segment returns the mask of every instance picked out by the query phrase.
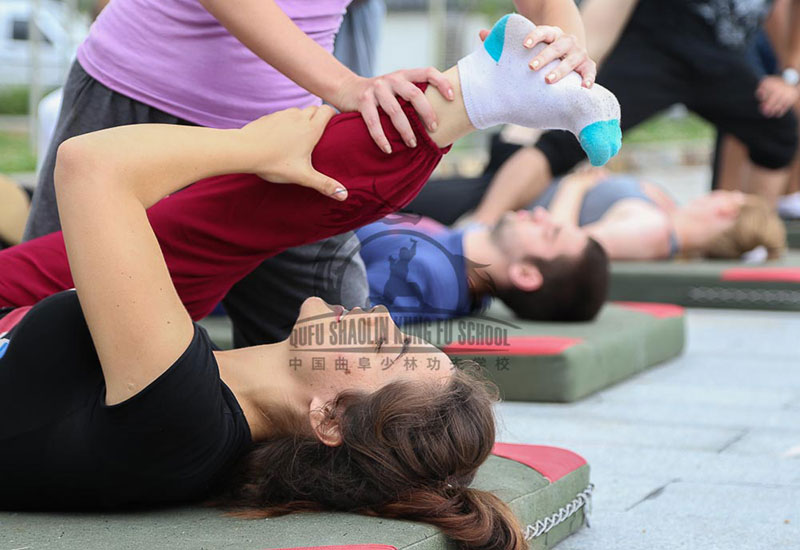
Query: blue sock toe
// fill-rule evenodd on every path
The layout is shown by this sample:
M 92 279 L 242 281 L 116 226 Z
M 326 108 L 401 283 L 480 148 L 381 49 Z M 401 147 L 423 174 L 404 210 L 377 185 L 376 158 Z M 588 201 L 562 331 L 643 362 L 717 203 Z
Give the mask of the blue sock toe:
M 620 127 L 618 123 L 615 128 L 612 149 L 611 157 L 613 158 L 618 153 L 621 148 L 622 142 L 622 135 Z
M 594 166 L 601 166 L 607 163 L 619 150 L 621 146 L 621 132 L 618 120 L 609 120 L 607 121 L 598 121 L 587 126 L 581 131 L 579 139 L 581 146 L 588 156 L 590 163 Z

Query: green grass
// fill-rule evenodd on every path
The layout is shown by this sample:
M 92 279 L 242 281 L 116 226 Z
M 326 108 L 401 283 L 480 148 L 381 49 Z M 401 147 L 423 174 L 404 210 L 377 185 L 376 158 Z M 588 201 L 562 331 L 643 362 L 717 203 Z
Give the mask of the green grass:
M 649 120 L 625 134 L 624 143 L 628 144 L 701 140 L 709 140 L 714 138 L 715 130 L 711 125 L 696 115 L 690 113 L 688 116 L 676 118 L 662 115 Z
M 31 172 L 35 170 L 36 166 L 36 159 L 29 146 L 28 136 L 23 134 L 7 133 L 0 132 L 0 173 Z
M 4 87 L 0 88 L 0 114 L 13 115 L 24 115 L 28 113 L 28 87 L 14 86 L 12 87 Z

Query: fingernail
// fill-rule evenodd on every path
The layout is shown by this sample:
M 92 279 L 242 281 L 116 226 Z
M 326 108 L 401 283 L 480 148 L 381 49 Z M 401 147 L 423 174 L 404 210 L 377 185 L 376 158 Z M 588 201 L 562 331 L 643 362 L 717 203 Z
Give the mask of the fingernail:
M 535 60 L 531 63 L 531 67 L 534 69 L 536 69 L 539 67 L 540 63 L 540 61 L 539 60 Z
M 411 138 L 409 142 L 411 148 L 415 148 L 417 146 L 417 142 L 415 138 Z
M 530 38 L 528 38 L 525 42 L 525 46 L 529 48 L 533 45 L 533 40 Z
M 556 75 L 553 73 L 552 73 L 548 75 L 547 78 L 548 81 L 551 82 L 554 80 Z
M 337 200 L 344 201 L 347 197 L 347 192 L 345 188 L 339 187 L 341 188 L 337 188 L 331 196 Z
M 453 89 L 449 89 L 447 93 L 449 99 L 454 99 L 454 93 Z
M 431 130 L 435 132 L 436 131 L 438 127 L 438 123 L 435 121 L 433 122 L 432 122 L 430 126 Z
M 584 85 L 586 88 L 590 88 L 592 85 L 592 81 L 590 80 L 586 80 L 584 81 Z
M 384 151 L 386 154 L 390 154 L 392 153 L 392 149 L 390 145 L 390 144 L 386 143 L 384 147 Z

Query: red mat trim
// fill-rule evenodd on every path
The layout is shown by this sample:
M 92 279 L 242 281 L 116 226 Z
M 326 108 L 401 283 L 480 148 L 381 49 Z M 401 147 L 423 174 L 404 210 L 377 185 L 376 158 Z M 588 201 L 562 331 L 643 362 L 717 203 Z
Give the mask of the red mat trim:
M 285 548 L 277 549 L 267 549 L 270 550 L 397 550 L 395 546 L 376 544 L 357 544 L 355 545 L 340 545 L 326 546 L 304 547 Z
M 508 345 L 498 344 L 451 344 L 444 347 L 443 352 L 450 354 L 460 354 L 491 355 L 498 354 L 517 356 L 544 355 L 557 355 L 569 348 L 582 342 L 582 338 L 573 338 L 554 336 L 513 336 L 508 338 Z
M 558 480 L 586 464 L 586 460 L 575 453 L 561 448 L 548 446 L 502 443 L 495 443 L 492 453 L 498 456 L 519 462 L 532 468 L 541 474 L 552 483 Z
M 721 275 L 721 280 L 726 281 L 757 282 L 779 282 L 800 283 L 800 268 L 794 267 L 785 267 L 783 268 L 731 268 L 724 271 Z
M 612 303 L 630 310 L 646 313 L 657 318 L 671 318 L 684 316 L 685 312 L 685 308 L 672 304 L 660 303 L 638 302 L 619 301 Z
M 0 320 L 0 334 L 10 331 L 15 326 L 19 323 L 22 319 L 33 306 L 27 306 L 14 309 L 1 319 Z

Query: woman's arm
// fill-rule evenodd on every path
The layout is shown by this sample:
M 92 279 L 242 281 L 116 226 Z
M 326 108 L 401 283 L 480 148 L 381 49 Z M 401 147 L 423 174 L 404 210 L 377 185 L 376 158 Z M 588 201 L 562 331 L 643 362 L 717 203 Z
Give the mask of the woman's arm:
M 551 203 L 548 209 L 553 220 L 558 222 L 577 226 L 579 223 L 580 211 L 587 192 L 600 181 L 608 176 L 608 170 L 587 170 L 573 173 L 562 178 Z
M 792 0 L 790 9 L 791 9 L 788 43 L 788 51 L 786 58 L 785 66 L 800 71 L 800 0 Z
M 59 148 L 55 173 L 55 184 L 70 269 L 103 370 L 107 388 L 106 402 L 111 405 L 132 397 L 165 371 L 185 350 L 193 335 L 193 325 L 177 294 L 145 210 L 160 199 L 201 178 L 227 173 L 252 172 L 275 181 L 315 182 L 327 189 L 340 186 L 311 169 L 310 154 L 334 112 L 329 108 L 312 108 L 301 111 L 294 109 L 265 117 L 241 130 L 219 130 L 168 125 L 134 125 L 103 130 L 67 140 Z
M 234 36 L 258 56 L 299 85 L 343 111 L 360 111 L 376 144 L 387 153 L 391 153 L 391 146 L 380 124 L 377 108 L 381 107 L 392 116 L 392 121 L 408 146 L 414 147 L 416 143 L 414 133 L 395 96 L 398 95 L 412 103 L 429 129 L 433 130 L 438 122 L 436 114 L 414 82 L 428 82 L 434 85 L 444 97 L 452 100 L 454 96 L 449 81 L 437 70 L 432 68 L 396 71 L 387 75 L 371 78 L 359 77 L 298 28 L 273 0 L 200 0 L 201 4 Z
M 641 186 L 642 190 L 656 205 L 659 208 L 668 214 L 672 214 L 678 210 L 678 206 L 673 199 L 663 188 L 658 185 L 648 181 L 641 181 Z

